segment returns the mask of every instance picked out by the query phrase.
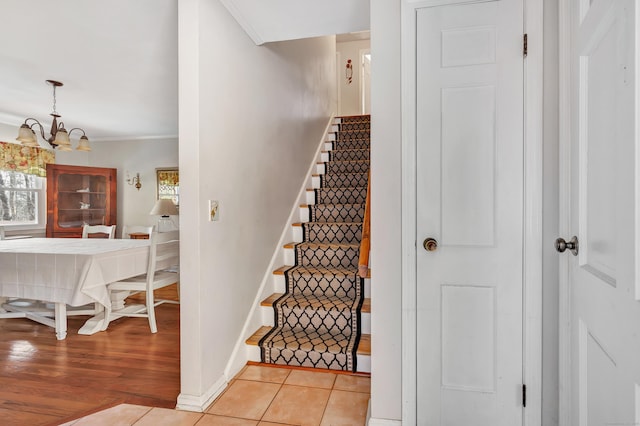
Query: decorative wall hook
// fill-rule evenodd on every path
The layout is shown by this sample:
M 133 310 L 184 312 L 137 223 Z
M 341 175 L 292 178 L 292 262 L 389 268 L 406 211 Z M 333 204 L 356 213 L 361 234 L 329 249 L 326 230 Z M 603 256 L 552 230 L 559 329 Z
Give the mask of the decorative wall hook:
M 346 64 L 346 68 L 345 73 L 347 84 L 352 84 L 353 70 L 352 60 L 350 59 L 348 59 Z

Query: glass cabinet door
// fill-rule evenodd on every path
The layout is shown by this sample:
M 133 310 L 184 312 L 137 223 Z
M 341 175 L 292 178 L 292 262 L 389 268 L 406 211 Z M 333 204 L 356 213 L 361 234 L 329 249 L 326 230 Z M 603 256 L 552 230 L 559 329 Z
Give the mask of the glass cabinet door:
M 107 193 L 107 180 L 105 176 L 78 174 L 60 174 L 58 177 L 58 208 L 57 227 L 62 228 L 76 228 L 81 227 L 85 224 L 92 225 L 105 225 Z

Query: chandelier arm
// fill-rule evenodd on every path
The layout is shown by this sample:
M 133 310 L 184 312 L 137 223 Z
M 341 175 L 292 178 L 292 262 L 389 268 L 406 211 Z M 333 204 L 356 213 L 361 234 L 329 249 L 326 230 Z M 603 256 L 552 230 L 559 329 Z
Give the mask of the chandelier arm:
M 33 131 L 33 127 L 36 125 L 38 126 L 42 137 L 46 142 L 47 139 L 44 133 L 44 129 L 42 125 L 37 119 L 33 118 L 28 118 L 25 120 L 25 124 L 27 124 Z M 31 120 L 35 123 L 29 125 L 28 121 Z
M 78 130 L 81 131 L 83 136 L 87 136 L 86 135 L 85 131 L 81 128 L 73 128 L 67 132 L 69 133 L 67 134 L 71 135 L 71 134 L 74 130 Z

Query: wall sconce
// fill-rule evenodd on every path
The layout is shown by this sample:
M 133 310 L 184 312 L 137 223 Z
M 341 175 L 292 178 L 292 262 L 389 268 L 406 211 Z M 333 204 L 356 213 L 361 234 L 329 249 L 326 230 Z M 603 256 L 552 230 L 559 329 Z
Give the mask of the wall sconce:
M 136 176 L 132 178 L 129 178 L 129 174 L 127 172 L 127 177 L 126 181 L 129 185 L 133 185 L 138 190 L 140 190 L 141 186 L 140 176 L 139 173 L 136 173 Z

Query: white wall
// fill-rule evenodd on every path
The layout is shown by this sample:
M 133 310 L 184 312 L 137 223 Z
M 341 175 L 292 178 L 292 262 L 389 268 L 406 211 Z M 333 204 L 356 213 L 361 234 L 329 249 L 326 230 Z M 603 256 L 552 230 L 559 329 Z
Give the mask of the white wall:
M 361 40 L 357 41 L 336 43 L 336 48 L 339 54 L 340 62 L 338 65 L 338 80 L 340 97 L 339 102 L 339 111 L 340 115 L 357 115 L 362 113 L 361 92 L 360 94 L 362 66 L 361 62 L 360 51 L 366 49 L 370 49 L 370 40 Z M 351 84 L 349 84 L 346 78 L 346 65 L 349 58 L 353 66 L 353 75 Z
M 371 250 L 372 278 L 372 347 L 371 415 L 374 421 L 385 419 L 400 420 L 402 413 L 401 374 L 402 357 L 401 342 L 401 230 L 400 214 L 401 206 L 401 120 L 400 101 L 401 83 L 400 56 L 400 0 L 371 0 L 372 95 L 372 142 L 371 146 L 372 178 L 372 246 Z M 558 234 L 558 110 L 557 101 L 558 67 L 557 48 L 558 42 L 557 1 L 544 0 L 544 49 L 544 136 L 543 273 L 543 384 L 542 419 L 545 426 L 558 425 L 558 260 L 552 243 Z
M 178 167 L 178 139 L 158 139 L 156 140 L 110 141 L 92 143 L 92 150 L 89 154 L 88 165 L 96 167 L 104 167 L 117 168 L 117 186 L 118 190 L 117 205 L 117 237 L 121 235 L 123 225 L 157 225 L 159 216 L 150 216 L 149 213 L 156 201 L 156 168 L 165 167 Z M 142 186 L 139 191 L 132 185 L 126 183 L 128 171 L 130 179 L 139 173 Z M 172 217 L 176 224 L 178 224 L 178 217 Z
M 179 149 L 181 178 L 181 300 L 181 393 L 177 405 L 192 409 L 200 408 L 226 384 L 224 371 L 296 196 L 325 126 L 335 107 L 335 36 L 271 44 L 259 47 L 254 44 L 218 0 L 186 0 L 179 3 L 180 64 L 180 145 Z M 220 222 L 207 222 L 208 200 L 220 200 Z

